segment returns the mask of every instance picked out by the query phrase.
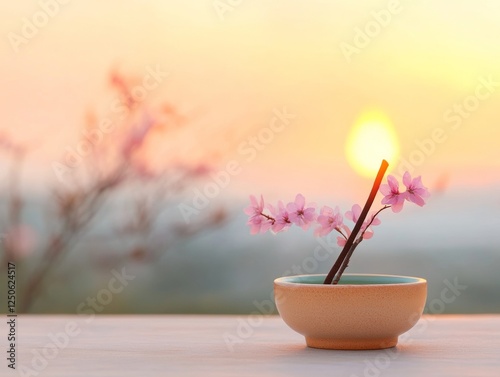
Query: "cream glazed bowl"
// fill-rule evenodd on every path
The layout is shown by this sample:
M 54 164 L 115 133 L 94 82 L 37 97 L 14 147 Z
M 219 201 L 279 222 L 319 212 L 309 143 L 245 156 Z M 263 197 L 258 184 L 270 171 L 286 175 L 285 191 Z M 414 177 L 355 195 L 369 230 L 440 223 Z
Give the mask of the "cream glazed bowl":
M 423 311 L 427 295 L 427 283 L 425 279 L 413 277 L 386 275 L 356 274 L 344 274 L 337 285 L 323 285 L 326 275 L 303 275 L 279 278 L 274 281 L 275 302 L 279 313 L 286 324 L 295 331 L 305 336 L 307 346 L 315 348 L 353 350 L 390 348 L 396 346 L 399 336 L 413 327 L 418 321 Z

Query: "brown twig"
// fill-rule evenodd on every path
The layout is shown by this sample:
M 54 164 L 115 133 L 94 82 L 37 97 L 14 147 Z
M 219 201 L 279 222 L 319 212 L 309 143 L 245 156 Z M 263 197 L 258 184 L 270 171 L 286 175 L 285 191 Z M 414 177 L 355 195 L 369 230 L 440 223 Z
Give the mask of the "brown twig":
M 344 263 L 353 245 L 365 219 L 372 205 L 379 188 L 388 166 L 388 162 L 383 159 L 369 196 L 357 221 L 352 232 L 349 237 L 342 251 L 324 281 L 324 284 L 332 284 L 335 277 Z M 338 279 L 340 279 L 339 275 Z
M 357 246 L 362 242 L 362 237 L 359 237 L 353 244 L 346 256 L 346 257 L 343 262 L 339 271 L 336 275 L 332 283 L 333 284 L 338 284 L 342 275 L 344 271 L 348 266 L 352 255 Z

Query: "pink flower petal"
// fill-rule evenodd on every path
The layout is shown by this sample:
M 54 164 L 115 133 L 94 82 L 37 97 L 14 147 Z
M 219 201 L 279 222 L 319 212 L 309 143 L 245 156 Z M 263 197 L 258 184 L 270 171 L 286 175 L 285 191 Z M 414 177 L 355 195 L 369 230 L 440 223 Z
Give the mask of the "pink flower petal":
M 425 203 L 424 199 L 430 196 L 427 188 L 423 184 L 421 180 L 421 176 L 417 177 L 412 180 L 409 172 L 405 172 L 404 177 L 404 183 L 407 189 L 405 193 L 405 199 L 418 205 L 422 207 Z
M 388 183 L 390 188 L 392 192 L 399 192 L 399 184 L 395 177 L 391 175 L 390 174 L 387 178 Z
M 338 236 L 337 239 L 337 245 L 341 247 L 344 247 L 347 241 L 343 236 Z
M 408 187 L 411 185 L 411 181 L 412 182 L 410 173 L 407 171 L 406 171 L 403 176 L 403 182 L 406 187 Z
M 305 205 L 305 197 L 301 194 L 297 194 L 295 199 L 295 203 L 298 209 L 303 209 Z
M 391 204 L 391 208 L 394 213 L 399 213 L 402 209 L 404 204 L 404 200 L 397 200 L 395 203 Z
M 380 192 L 385 196 L 391 195 L 392 192 L 390 186 L 387 184 L 382 184 L 379 189 Z
M 421 196 L 413 194 L 409 192 L 406 192 L 405 198 L 409 201 L 421 206 L 425 205 L 425 201 Z

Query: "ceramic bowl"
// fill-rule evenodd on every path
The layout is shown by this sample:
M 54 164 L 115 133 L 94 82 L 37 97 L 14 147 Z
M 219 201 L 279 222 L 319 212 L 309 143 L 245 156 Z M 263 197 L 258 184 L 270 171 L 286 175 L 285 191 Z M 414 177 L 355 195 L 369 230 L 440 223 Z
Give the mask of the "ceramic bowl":
M 427 283 L 425 279 L 413 277 L 386 275 L 354 274 L 344 274 L 338 285 L 327 285 L 323 284 L 326 275 L 303 275 L 279 278 L 274 281 L 275 300 L 278 311 L 286 324 L 295 331 L 305 336 L 307 346 L 315 348 L 355 350 L 356 349 L 380 349 L 394 347 L 398 341 L 398 336 L 412 328 L 418 321 L 423 311 L 427 295 Z

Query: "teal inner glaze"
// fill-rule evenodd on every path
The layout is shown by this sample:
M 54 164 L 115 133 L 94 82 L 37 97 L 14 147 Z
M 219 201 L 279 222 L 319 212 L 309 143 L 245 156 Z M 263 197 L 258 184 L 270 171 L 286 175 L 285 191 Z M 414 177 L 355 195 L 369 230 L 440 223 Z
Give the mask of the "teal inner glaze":
M 378 276 L 362 275 L 343 275 L 339 282 L 340 285 L 357 285 L 380 284 L 391 284 L 414 283 L 419 281 L 419 278 L 382 275 Z M 309 275 L 307 276 L 294 276 L 282 278 L 283 283 L 284 282 L 307 284 L 323 284 L 326 275 Z

